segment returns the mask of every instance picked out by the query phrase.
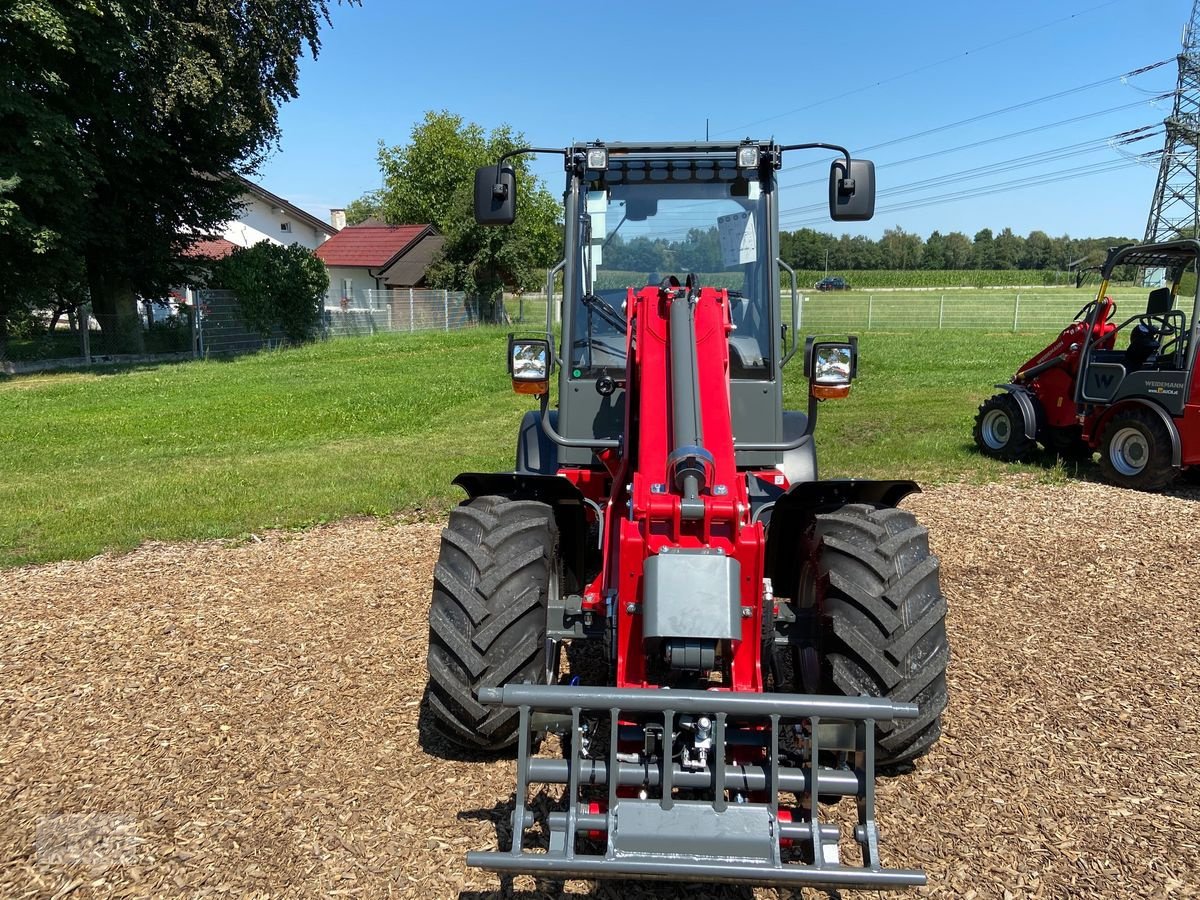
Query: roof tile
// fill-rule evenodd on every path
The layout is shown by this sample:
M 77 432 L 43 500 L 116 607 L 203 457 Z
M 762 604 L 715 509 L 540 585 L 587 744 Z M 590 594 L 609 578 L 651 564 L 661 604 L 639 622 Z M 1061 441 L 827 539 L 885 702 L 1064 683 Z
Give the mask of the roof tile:
M 365 267 L 377 268 L 385 265 L 428 230 L 428 225 L 383 226 L 369 225 L 358 225 L 345 228 L 320 245 L 314 252 L 328 266 Z

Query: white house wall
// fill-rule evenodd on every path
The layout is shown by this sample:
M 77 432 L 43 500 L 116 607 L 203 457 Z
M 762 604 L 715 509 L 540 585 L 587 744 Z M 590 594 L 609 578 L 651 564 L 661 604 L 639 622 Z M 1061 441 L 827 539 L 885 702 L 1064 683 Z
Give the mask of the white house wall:
M 248 194 L 242 196 L 243 209 L 238 220 L 228 223 L 222 237 L 238 246 L 247 247 L 266 240 L 283 245 L 298 243 L 312 251 L 329 237 L 326 233 L 293 217 L 286 212 L 257 197 Z M 291 231 L 283 231 L 282 224 L 287 224 Z
M 377 289 L 381 286 L 376 279 L 369 274 L 369 269 L 365 267 L 340 267 L 332 266 L 327 268 L 330 280 L 330 284 L 327 296 L 326 306 L 330 308 L 341 308 L 343 298 L 347 299 L 349 307 L 364 308 L 370 305 L 365 291 Z

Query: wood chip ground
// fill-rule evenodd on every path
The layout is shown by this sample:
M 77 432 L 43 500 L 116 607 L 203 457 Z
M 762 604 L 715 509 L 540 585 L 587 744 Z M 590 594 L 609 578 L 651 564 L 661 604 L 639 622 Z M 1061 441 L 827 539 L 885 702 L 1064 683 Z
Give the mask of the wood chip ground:
M 428 596 L 439 526 L 353 520 L 300 533 L 270 534 L 239 544 L 146 545 L 131 554 L 0 571 L 0 897 L 500 897 L 499 878 L 463 865 L 468 848 L 494 848 L 513 798 L 512 761 L 451 759 L 421 725 Z M 931 885 L 906 896 L 970 898 L 1200 896 L 1200 532 L 1196 491 L 1154 497 L 1091 484 L 1052 486 L 1012 483 L 942 486 L 910 500 L 943 560 L 943 585 L 950 602 L 951 702 L 940 744 L 915 772 L 880 784 L 879 805 L 886 863 L 925 868 Z M 570 882 L 565 891 L 603 897 L 775 897 L 776 891 Z M 518 897 L 554 896 L 555 887 L 519 877 L 510 886 Z

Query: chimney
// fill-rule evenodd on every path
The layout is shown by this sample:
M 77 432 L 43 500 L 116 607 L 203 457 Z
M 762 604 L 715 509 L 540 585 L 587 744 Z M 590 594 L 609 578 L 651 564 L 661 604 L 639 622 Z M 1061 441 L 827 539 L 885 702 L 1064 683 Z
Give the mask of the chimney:
M 330 210 L 330 222 L 332 226 L 340 230 L 346 227 L 346 218 L 345 209 L 340 208 Z

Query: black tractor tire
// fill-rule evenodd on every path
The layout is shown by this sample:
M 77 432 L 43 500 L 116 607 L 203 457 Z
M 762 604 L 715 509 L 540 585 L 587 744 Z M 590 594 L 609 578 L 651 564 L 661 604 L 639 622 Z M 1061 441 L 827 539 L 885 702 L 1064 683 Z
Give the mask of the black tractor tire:
M 940 587 L 938 558 L 929 551 L 927 532 L 909 511 L 850 503 L 832 512 L 816 516 L 799 590 L 801 607 L 815 602 L 823 692 L 837 695 L 886 697 L 894 701 L 916 703 L 920 710 L 917 719 L 877 722 L 876 761 L 882 772 L 902 771 L 930 750 L 941 733 L 941 716 L 947 704 L 946 670 L 950 656 L 945 624 L 947 604 Z
M 1103 429 L 1100 448 L 1100 466 L 1104 479 L 1110 483 L 1125 488 L 1150 492 L 1160 491 L 1169 485 L 1178 474 L 1171 462 L 1171 438 L 1161 418 L 1149 409 L 1135 407 L 1112 416 Z
M 518 709 L 481 704 L 477 698 L 478 689 L 513 683 L 546 683 L 555 661 L 547 658 L 546 629 L 548 597 L 557 589 L 558 535 L 552 508 L 539 502 L 484 495 L 466 502 L 454 510 L 442 535 L 429 616 L 428 699 L 432 725 L 452 744 L 468 750 L 498 751 L 517 742 Z
M 976 444 L 983 455 L 1008 462 L 1028 460 L 1036 451 L 1036 442 L 1025 434 L 1024 418 L 1017 400 L 1011 393 L 1005 392 L 991 397 L 980 406 L 975 420 L 973 435 Z

